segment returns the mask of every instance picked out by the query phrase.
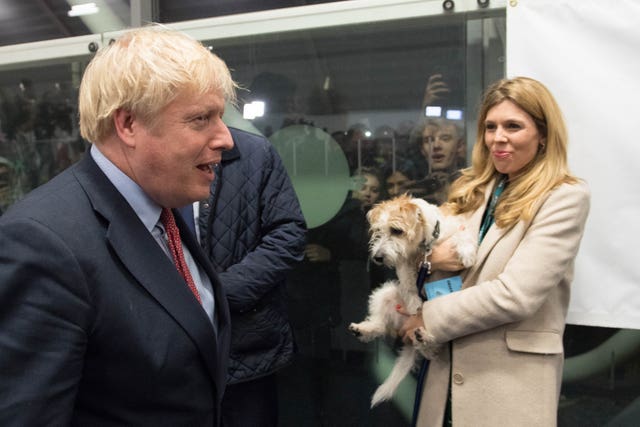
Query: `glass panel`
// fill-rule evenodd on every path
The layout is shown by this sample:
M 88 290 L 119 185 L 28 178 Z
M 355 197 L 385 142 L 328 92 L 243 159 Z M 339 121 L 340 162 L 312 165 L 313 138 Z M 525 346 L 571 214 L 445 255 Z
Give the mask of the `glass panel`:
M 85 63 L 71 62 L 0 72 L 0 210 L 4 211 L 7 207 L 32 189 L 48 180 L 78 159 L 85 149 L 86 143 L 79 137 L 77 114 L 77 96 L 76 92 Z
M 170 0 L 158 0 L 159 18 L 159 22 L 170 23 L 196 19 L 200 19 L 206 17 L 215 17 L 241 13 L 261 11 L 291 7 L 327 3 L 331 3 L 345 0 L 243 0 L 221 1 L 184 0 L 180 1 Z
M 204 41 L 225 60 L 242 86 L 238 111 L 227 117 L 227 123 L 266 135 L 277 148 L 291 176 L 309 226 L 307 256 L 289 277 L 290 312 L 300 352 L 294 364 L 280 373 L 282 426 L 402 426 L 410 422 L 416 378 L 405 379 L 393 402 L 370 410 L 370 398 L 393 364 L 397 342 L 360 343 L 348 330 L 349 323 L 365 319 L 369 292 L 394 274 L 368 260 L 368 227 L 365 216 L 372 203 L 405 191 L 438 203 L 443 200 L 448 184 L 467 161 L 466 122 L 485 84 L 502 76 L 504 48 L 504 15 L 498 11 L 492 15 L 461 14 L 273 34 L 229 40 Z
M 72 2 L 63 0 L 54 0 L 50 1 L 17 1 L 3 2 L 0 8 L 0 46 L 47 40 L 113 31 L 124 29 L 130 25 L 130 5 L 128 0 L 97 0 L 93 2 L 96 6 L 96 12 L 92 14 L 79 16 L 68 16 Z M 74 2 L 78 3 L 89 3 L 87 2 Z
M 640 413 L 640 362 L 638 355 L 640 348 L 640 330 L 623 329 L 567 325 L 564 337 L 565 361 L 562 390 L 558 414 L 558 423 L 559 427 L 608 426 L 637 426 Z

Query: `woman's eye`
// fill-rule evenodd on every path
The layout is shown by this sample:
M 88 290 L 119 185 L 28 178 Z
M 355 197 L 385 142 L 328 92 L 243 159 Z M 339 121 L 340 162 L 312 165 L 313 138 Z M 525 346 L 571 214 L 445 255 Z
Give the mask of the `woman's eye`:
M 395 236 L 398 236 L 403 234 L 403 232 L 402 230 L 398 228 L 392 227 L 390 230 L 391 234 Z
M 485 126 L 485 130 L 490 131 L 491 131 L 495 130 L 496 126 L 493 124 L 487 123 Z

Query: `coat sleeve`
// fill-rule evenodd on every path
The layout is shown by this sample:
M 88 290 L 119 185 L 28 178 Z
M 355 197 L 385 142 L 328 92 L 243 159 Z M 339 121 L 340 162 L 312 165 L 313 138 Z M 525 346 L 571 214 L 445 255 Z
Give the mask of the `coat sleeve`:
M 45 226 L 29 219 L 19 219 L 0 223 L 0 322 L 0 426 L 52 425 L 69 425 L 72 416 L 76 394 L 81 375 L 85 350 L 87 343 L 87 326 L 90 321 L 90 307 L 85 278 L 76 259 L 61 239 Z
M 240 262 L 234 264 L 219 274 L 229 303 L 230 310 L 242 312 L 250 310 L 269 292 L 282 283 L 295 264 L 303 259 L 306 230 L 306 226 L 294 188 L 279 156 L 271 144 L 266 144 L 267 154 L 264 158 L 262 181 L 260 193 L 256 200 L 260 205 L 260 238 L 256 246 L 245 255 Z
M 528 226 L 520 223 L 501 237 L 486 259 L 476 261 L 482 263 L 471 268 L 480 268 L 478 276 L 486 279 L 457 292 L 423 303 L 423 316 L 428 334 L 433 341 L 440 343 L 505 324 L 524 320 L 536 313 L 559 285 L 572 279 L 573 265 L 583 233 L 589 209 L 590 194 L 585 184 L 564 185 L 551 192 L 541 206 Z M 568 301 L 568 291 L 567 300 L 562 302 L 565 312 Z

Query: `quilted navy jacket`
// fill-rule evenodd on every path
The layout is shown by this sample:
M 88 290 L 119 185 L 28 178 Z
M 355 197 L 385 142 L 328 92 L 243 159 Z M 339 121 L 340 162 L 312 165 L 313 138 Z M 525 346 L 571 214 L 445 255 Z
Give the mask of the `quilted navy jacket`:
M 297 197 L 281 160 L 273 146 L 266 138 L 236 129 L 230 128 L 234 143 L 234 149 L 223 153 L 221 164 L 216 169 L 216 175 L 209 200 L 200 204 L 200 218 L 199 223 L 201 240 L 217 271 L 227 297 L 231 313 L 232 327 L 228 383 L 232 384 L 268 375 L 288 364 L 292 359 L 295 347 L 286 307 L 286 275 L 303 257 L 306 227 Z

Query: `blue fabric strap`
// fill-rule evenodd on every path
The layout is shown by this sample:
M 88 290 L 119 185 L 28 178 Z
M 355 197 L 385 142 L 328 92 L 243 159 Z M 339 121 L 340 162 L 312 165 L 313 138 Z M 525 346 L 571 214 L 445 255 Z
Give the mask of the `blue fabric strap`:
M 494 222 L 495 217 L 494 217 L 496 206 L 500 196 L 505 188 L 507 183 L 507 179 L 506 175 L 503 175 L 498 184 L 494 190 L 487 209 L 484 214 L 483 221 L 480 228 L 478 241 L 481 242 L 485 236 L 491 226 Z

